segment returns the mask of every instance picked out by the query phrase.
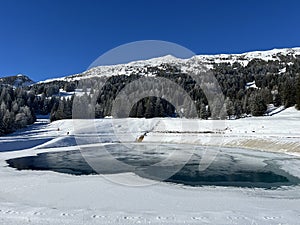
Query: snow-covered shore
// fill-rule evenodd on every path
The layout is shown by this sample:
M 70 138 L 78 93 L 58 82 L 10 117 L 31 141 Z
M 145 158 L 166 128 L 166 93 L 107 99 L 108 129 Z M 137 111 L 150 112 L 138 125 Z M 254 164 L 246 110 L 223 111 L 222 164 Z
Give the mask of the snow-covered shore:
M 7 166 L 6 159 L 38 154 L 42 152 L 65 151 L 78 149 L 77 143 L 81 143 L 81 138 L 76 142 L 75 135 L 92 142 L 131 142 L 144 133 L 148 132 L 143 141 L 150 144 L 159 143 L 182 143 L 244 147 L 279 152 L 298 153 L 300 140 L 300 114 L 293 107 L 271 117 L 247 118 L 239 120 L 217 121 L 205 121 L 181 119 L 107 119 L 91 121 L 70 120 L 58 121 L 49 124 L 43 119 L 31 127 L 19 131 L 11 135 L 0 138 L 0 176 L 1 180 L 0 191 L 0 224 L 10 225 L 43 224 L 59 225 L 66 224 L 78 225 L 85 224 L 258 224 L 297 224 L 300 218 L 300 186 L 284 187 L 274 190 L 228 187 L 190 187 L 160 182 L 150 185 L 136 187 L 117 184 L 106 177 L 98 175 L 80 176 L 75 176 L 46 171 L 18 171 Z M 295 160 L 282 166 L 288 172 L 299 177 L 300 171 L 299 160 L 295 155 Z M 147 184 L 147 180 L 130 173 L 111 175 L 115 179 L 123 179 Z M 99 135 L 93 137 L 95 129 Z M 28 150 L 21 150 L 23 145 Z
M 300 112 L 293 108 L 289 108 L 278 114 L 267 117 L 252 117 L 236 120 L 217 121 L 193 120 L 185 120 L 170 122 L 166 120 L 162 120 L 155 129 L 154 132 L 149 134 L 145 139 L 146 142 L 165 140 L 166 142 L 181 143 L 190 143 L 208 145 L 217 145 L 231 147 L 239 147 L 259 150 L 264 151 L 282 152 L 292 154 L 300 155 Z M 165 137 L 162 139 L 162 135 Z
M 17 171 L 5 166 L 5 159 L 33 154 L 33 150 L 0 153 L 0 175 L 1 179 L 0 194 L 0 222 L 7 225 L 44 224 L 56 225 L 61 224 L 79 225 L 84 224 L 246 224 L 297 224 L 300 216 L 300 186 L 284 187 L 276 190 L 224 187 L 189 187 L 164 183 L 159 183 L 137 187 L 127 186 L 114 183 L 111 179 L 100 175 L 80 176 L 75 176 L 46 171 Z M 132 174 L 113 175 L 113 180 L 118 179 L 132 180 L 147 184 L 147 181 Z M 294 165 L 285 165 L 288 170 L 298 175 L 300 171 L 299 162 Z M 65 150 L 73 149 L 67 146 Z M 43 150 L 46 151 L 53 151 L 53 149 Z
M 215 187 L 197 188 L 191 188 L 161 183 L 150 186 L 135 188 L 115 184 L 99 176 L 84 176 L 78 177 L 50 172 L 28 171 L 17 172 L 9 168 L 1 169 L 0 208 L 0 222 L 7 225 L 44 224 L 68 224 L 72 225 L 91 224 L 296 224 L 300 217 L 299 207 L 300 203 L 299 188 L 295 188 L 272 191 L 253 189 Z

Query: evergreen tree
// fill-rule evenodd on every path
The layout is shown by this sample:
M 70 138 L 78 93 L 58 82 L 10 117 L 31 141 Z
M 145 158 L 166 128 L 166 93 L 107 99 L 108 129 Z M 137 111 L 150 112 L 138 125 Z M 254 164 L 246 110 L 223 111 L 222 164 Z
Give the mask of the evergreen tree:
M 295 82 L 290 78 L 286 78 L 288 79 L 284 82 L 283 87 L 282 93 L 283 97 L 282 96 L 283 102 L 285 107 L 290 107 L 295 105 L 296 103 L 296 87 Z
M 297 109 L 300 110 L 300 76 L 299 74 L 297 81 L 296 95 L 296 99 Z
M 267 105 L 264 98 L 262 94 L 258 92 L 254 93 L 253 93 L 250 99 L 250 104 L 251 114 L 254 116 L 263 116 L 267 109 Z
M 153 118 L 154 116 L 154 108 L 153 99 L 152 97 L 148 97 L 146 101 L 145 110 L 145 118 Z
M 139 101 L 137 104 L 137 111 L 136 115 L 139 119 L 140 118 L 144 117 L 144 108 L 142 102 L 143 101 Z
M 205 104 L 202 103 L 200 107 L 200 118 L 205 119 L 207 120 L 209 116 L 209 113 Z
M 103 111 L 101 105 L 97 103 L 95 107 L 95 118 L 103 118 Z
M 226 108 L 227 114 L 229 117 L 235 115 L 236 115 L 234 104 L 228 97 L 225 101 Z

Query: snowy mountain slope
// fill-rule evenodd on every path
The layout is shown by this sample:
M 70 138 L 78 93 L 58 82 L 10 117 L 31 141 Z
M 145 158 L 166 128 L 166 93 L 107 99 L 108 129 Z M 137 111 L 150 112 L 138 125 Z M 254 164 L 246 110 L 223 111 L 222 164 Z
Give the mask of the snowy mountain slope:
M 283 49 L 276 49 L 265 51 L 255 51 L 246 53 L 238 54 L 229 54 L 207 55 L 197 55 L 192 57 L 188 59 L 182 59 L 169 55 L 157 58 L 146 60 L 136 61 L 125 64 L 121 64 L 108 66 L 103 66 L 95 67 L 81 73 L 68 76 L 60 78 L 50 79 L 39 82 L 44 83 L 52 82 L 57 80 L 68 81 L 85 79 L 91 77 L 104 76 L 123 75 L 140 74 L 149 75 L 153 75 L 150 68 L 153 67 L 157 67 L 160 69 L 164 69 L 164 64 L 172 65 L 181 68 L 184 73 L 187 69 L 192 70 L 196 66 L 202 65 L 208 69 L 213 68 L 215 64 L 224 63 L 228 63 L 232 64 L 236 62 L 240 64 L 245 67 L 250 61 L 254 59 L 258 59 L 266 61 L 274 61 L 276 60 L 281 61 L 281 56 L 300 57 L 300 48 L 287 48 Z
M 202 61 L 205 63 L 228 63 L 233 64 L 231 63 L 237 62 L 244 66 L 248 66 L 247 65 L 251 60 L 256 59 L 260 59 L 266 61 L 274 61 L 276 60 L 281 61 L 280 56 L 291 56 L 293 57 L 300 56 L 300 48 L 287 48 L 283 49 L 276 49 L 265 51 L 255 51 L 246 53 L 238 54 L 230 54 L 208 55 L 203 55 L 195 56 L 198 60 Z
M 21 74 L 17 74 L 19 75 L 13 76 L 4 77 L 0 78 L 0 85 L 10 85 L 14 87 L 23 87 L 28 86 L 34 83 L 28 76 Z

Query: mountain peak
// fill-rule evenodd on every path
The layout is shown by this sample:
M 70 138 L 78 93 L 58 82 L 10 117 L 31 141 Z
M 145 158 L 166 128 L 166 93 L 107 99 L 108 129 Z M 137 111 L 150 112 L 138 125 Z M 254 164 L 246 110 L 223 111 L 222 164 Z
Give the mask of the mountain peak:
M 0 85 L 9 85 L 15 87 L 23 87 L 28 86 L 34 83 L 29 77 L 23 74 L 16 74 L 18 75 L 2 77 L 0 79 Z

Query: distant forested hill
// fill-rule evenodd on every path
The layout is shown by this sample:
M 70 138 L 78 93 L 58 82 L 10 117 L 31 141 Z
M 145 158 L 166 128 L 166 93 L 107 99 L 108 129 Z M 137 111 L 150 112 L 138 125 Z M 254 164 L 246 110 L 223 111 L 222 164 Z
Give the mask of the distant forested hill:
M 1 105 L 0 112 L 0 134 L 5 134 L 34 122 L 36 114 L 49 114 L 51 121 L 72 118 L 72 106 L 84 102 L 91 103 L 84 109 L 87 114 L 93 114 L 97 118 L 111 116 L 112 105 L 116 97 L 125 86 L 134 81 L 139 85 L 144 86 L 148 89 L 155 88 L 151 82 L 141 82 L 141 77 L 146 76 L 166 78 L 179 85 L 189 94 L 195 105 L 198 118 L 206 119 L 210 118 L 217 119 L 211 113 L 216 105 L 210 104 L 202 90 L 190 76 L 190 72 L 199 64 L 204 65 L 209 73 L 217 79 L 225 98 L 227 118 L 238 118 L 250 115 L 257 116 L 267 115 L 270 110 L 280 107 L 288 107 L 296 105 L 300 109 L 300 49 L 285 49 L 263 52 L 256 52 L 234 55 L 196 56 L 188 60 L 183 60 L 168 56 L 160 58 L 121 65 L 96 67 L 81 74 L 77 74 L 63 78 L 49 80 L 44 82 L 34 83 L 28 78 L 17 76 L 6 78 L 0 78 L 0 101 Z M 148 118 L 157 117 L 191 117 L 190 107 L 186 98 L 181 101 L 181 110 L 177 112 L 173 105 L 167 101 L 149 94 L 149 97 L 144 98 L 134 104 L 130 112 L 129 117 L 144 117 Z M 174 98 L 176 98 L 176 93 L 174 89 Z

